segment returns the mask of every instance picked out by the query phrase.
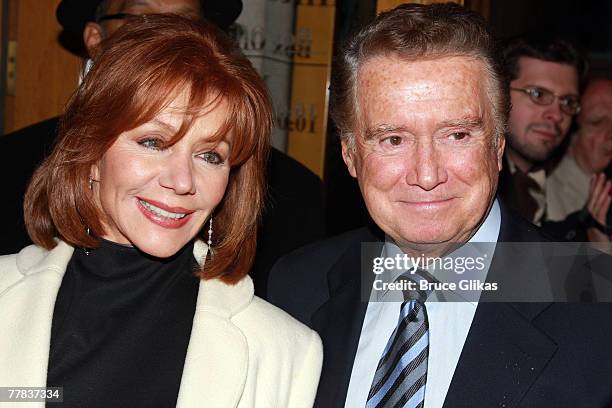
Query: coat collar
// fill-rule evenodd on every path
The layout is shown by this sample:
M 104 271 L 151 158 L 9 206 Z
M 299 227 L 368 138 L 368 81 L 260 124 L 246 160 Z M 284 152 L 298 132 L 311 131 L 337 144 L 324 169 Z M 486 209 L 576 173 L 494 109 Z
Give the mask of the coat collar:
M 0 333 L 13 333 L 9 336 L 0 336 L 0 384 L 27 386 L 45 386 L 46 382 L 51 326 L 55 302 L 63 277 L 73 252 L 73 248 L 61 241 L 50 252 L 34 246 L 24 248 L 14 259 L 15 264 L 0 280 L 0 308 L 4 317 L 0 320 Z M 177 403 L 179 407 L 201 406 L 202 401 L 206 401 L 208 407 L 219 407 L 236 406 L 242 394 L 247 375 L 248 351 L 246 339 L 240 329 L 232 323 L 232 317 L 244 310 L 254 298 L 252 279 L 247 276 L 234 285 L 228 285 L 217 279 L 200 281 L 195 314 Z M 205 243 L 197 241 L 194 247 L 194 255 L 200 264 L 205 259 L 208 249 Z
M 315 407 L 344 407 L 344 404 L 367 305 L 369 290 L 365 293 L 366 288 L 371 287 L 371 282 L 361 282 L 361 276 L 373 277 L 366 270 L 372 263 L 372 257 L 379 256 L 383 244 L 379 237 L 364 229 L 358 232 L 353 242 L 328 272 L 327 280 L 330 297 L 314 314 L 312 320 L 312 327 L 320 334 L 324 347 L 324 361 L 315 403 Z M 365 246 L 361 243 L 370 243 Z

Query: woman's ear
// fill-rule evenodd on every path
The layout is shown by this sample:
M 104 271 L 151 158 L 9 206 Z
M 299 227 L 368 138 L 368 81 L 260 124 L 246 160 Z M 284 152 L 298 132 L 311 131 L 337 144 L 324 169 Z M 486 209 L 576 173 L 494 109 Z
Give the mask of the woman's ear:
M 89 174 L 89 180 L 91 180 L 97 182 L 100 180 L 99 162 L 97 163 L 92 165 Z

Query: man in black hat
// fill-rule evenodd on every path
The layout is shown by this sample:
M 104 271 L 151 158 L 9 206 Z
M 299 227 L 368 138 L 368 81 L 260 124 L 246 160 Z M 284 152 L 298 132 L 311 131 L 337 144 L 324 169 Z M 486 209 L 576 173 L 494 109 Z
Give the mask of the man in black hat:
M 124 23 L 126 18 L 135 15 L 158 13 L 172 13 L 195 18 L 203 17 L 208 21 L 225 30 L 236 20 L 242 9 L 242 0 L 95 0 L 91 1 L 75 0 L 62 0 L 58 6 L 56 13 L 57 19 L 66 31 L 83 37 L 83 41 L 89 55 L 93 56 L 94 50 L 101 40 L 111 34 Z
M 264 215 L 259 235 L 257 255 L 251 273 L 254 279 L 256 293 L 264 298 L 268 272 L 278 258 L 292 250 L 324 237 L 323 187 L 319 178 L 302 165 L 276 149 L 272 149 L 268 164 L 269 203 Z M 57 20 L 68 33 L 81 36 L 88 55 L 95 61 L 96 49 L 102 40 L 110 35 L 131 16 L 156 13 L 173 13 L 195 18 L 203 18 L 225 30 L 236 20 L 242 9 L 242 0 L 62 0 L 56 11 Z M 28 181 L 35 169 L 51 150 L 55 137 L 59 118 L 55 117 L 4 136 L 0 137 L 0 162 L 5 168 L 0 171 L 0 182 L 4 186 L 0 209 L 5 218 L 0 235 L 0 255 L 16 252 L 31 242 L 26 232 L 23 220 L 23 197 Z

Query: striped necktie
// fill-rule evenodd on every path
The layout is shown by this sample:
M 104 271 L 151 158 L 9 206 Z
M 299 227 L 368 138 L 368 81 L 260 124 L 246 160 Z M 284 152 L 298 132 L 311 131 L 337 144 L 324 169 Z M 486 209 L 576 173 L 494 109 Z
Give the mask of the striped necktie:
M 427 313 L 424 303 L 418 300 L 408 300 L 402 302 L 398 324 L 388 342 L 377 367 L 366 405 L 366 408 L 420 408 L 424 407 L 425 387 L 427 375 L 427 361 L 429 349 L 429 337 Z

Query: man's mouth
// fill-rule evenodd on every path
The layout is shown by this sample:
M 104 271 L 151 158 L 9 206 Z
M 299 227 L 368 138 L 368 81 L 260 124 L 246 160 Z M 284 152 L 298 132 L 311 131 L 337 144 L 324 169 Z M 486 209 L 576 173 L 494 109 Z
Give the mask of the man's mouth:
M 538 129 L 533 129 L 533 131 L 544 137 L 544 138 L 553 140 L 557 138 L 558 136 L 558 134 L 556 132 Z
M 426 207 L 429 206 L 434 207 L 439 205 L 443 205 L 447 203 L 453 199 L 451 198 L 428 198 L 424 199 L 416 199 L 400 200 L 402 203 L 415 206 L 422 206 Z

